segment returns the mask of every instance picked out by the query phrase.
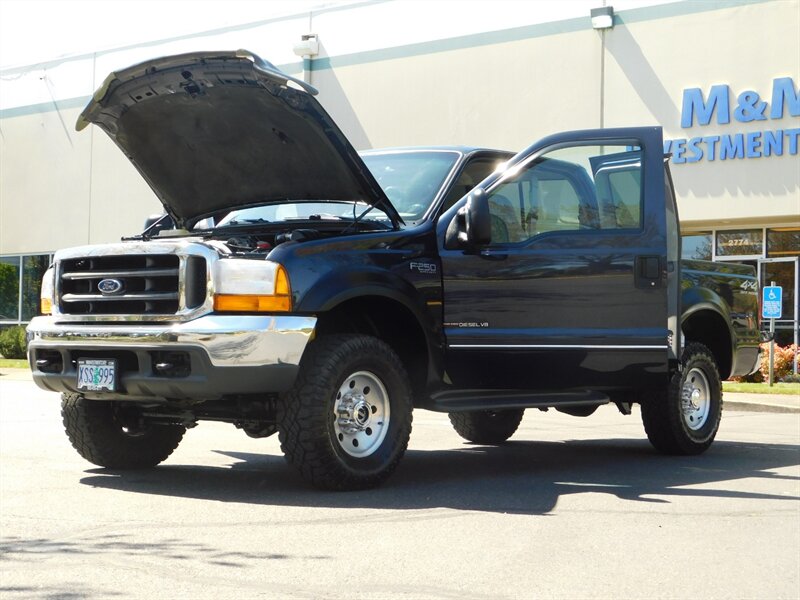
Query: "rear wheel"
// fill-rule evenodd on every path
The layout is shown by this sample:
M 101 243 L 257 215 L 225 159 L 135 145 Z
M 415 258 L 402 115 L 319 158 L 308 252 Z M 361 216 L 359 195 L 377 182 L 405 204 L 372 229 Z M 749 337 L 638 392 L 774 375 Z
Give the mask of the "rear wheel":
M 656 449 L 663 453 L 688 455 L 702 453 L 711 445 L 718 431 L 722 410 L 722 386 L 715 360 L 707 347 L 698 343 L 691 343 L 685 348 L 682 358 L 682 370 L 673 375 L 667 391 L 641 404 L 642 418 L 649 440 Z
M 88 400 L 78 394 L 62 394 L 62 417 L 67 435 L 73 446 L 83 458 L 99 466 L 116 469 L 132 469 L 152 467 L 166 459 L 178 446 L 185 432 L 185 428 L 179 425 L 143 424 L 136 417 L 135 407 L 127 407 L 121 402 Z
M 513 410 L 479 411 L 449 413 L 449 418 L 456 432 L 463 438 L 474 443 L 485 444 L 496 444 L 504 442 L 515 433 L 524 415 L 524 409 L 511 409 Z
M 278 407 L 279 435 L 282 449 L 288 462 L 299 470 L 304 478 L 317 487 L 336 490 L 349 490 L 369 488 L 379 484 L 393 472 L 405 452 L 411 432 L 412 410 L 411 387 L 405 370 L 399 358 L 387 344 L 371 336 L 347 334 L 320 337 L 309 346 L 302 360 L 298 379 L 293 389 L 282 397 Z

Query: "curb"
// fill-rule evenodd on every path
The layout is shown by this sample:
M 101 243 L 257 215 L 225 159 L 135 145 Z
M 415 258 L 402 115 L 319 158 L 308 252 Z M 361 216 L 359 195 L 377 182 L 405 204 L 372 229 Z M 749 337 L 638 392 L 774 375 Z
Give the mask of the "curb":
M 772 413 L 795 414 L 800 414 L 800 408 L 794 406 L 790 406 L 782 404 L 770 403 L 768 404 L 743 401 L 729 400 L 723 400 L 723 410 L 739 412 L 755 412 Z

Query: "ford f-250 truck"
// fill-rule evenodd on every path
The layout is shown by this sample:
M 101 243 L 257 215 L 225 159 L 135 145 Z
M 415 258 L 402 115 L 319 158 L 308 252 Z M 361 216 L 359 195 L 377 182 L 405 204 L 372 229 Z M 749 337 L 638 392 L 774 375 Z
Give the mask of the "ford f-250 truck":
M 58 251 L 42 285 L 42 314 L 29 324 L 29 358 L 37 385 L 62 393 L 63 421 L 72 444 L 89 462 L 115 469 L 151 467 L 168 458 L 188 429 L 201 420 L 228 421 L 256 438 L 278 433 L 285 457 L 311 484 L 328 489 L 359 489 L 379 484 L 394 470 L 408 445 L 414 407 L 447 413 L 459 435 L 477 444 L 500 444 L 515 432 L 526 408 L 550 408 L 583 418 L 610 401 L 627 415 L 638 402 L 649 440 L 662 453 L 696 454 L 708 448 L 717 433 L 722 410 L 721 379 L 754 371 L 758 358 L 757 283 L 750 267 L 679 261 L 679 223 L 659 127 L 574 131 L 547 137 L 517 154 L 480 148 L 425 148 L 357 153 L 314 97 L 315 90 L 245 51 L 163 57 L 110 75 L 80 116 L 78 130 L 92 123 L 106 131 L 163 201 L 168 217 L 132 239 Z

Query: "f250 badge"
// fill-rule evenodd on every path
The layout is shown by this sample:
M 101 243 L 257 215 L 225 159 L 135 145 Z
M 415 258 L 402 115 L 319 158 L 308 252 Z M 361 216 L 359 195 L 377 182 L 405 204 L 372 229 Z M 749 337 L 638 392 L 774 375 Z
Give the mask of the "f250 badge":
M 437 266 L 435 263 L 419 262 L 410 262 L 410 270 L 415 270 L 422 274 L 435 274 L 437 271 Z

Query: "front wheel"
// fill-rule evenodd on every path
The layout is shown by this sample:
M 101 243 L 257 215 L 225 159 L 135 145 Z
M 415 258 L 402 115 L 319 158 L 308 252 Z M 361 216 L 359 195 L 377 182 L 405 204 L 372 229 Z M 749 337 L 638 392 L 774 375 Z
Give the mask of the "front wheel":
M 185 427 L 178 425 L 147 424 L 139 422 L 135 408 L 119 402 L 96 400 L 88 400 L 78 394 L 62 394 L 62 417 L 67 435 L 73 446 L 83 458 L 98 466 L 115 469 L 134 469 L 152 467 L 166 459 L 178 446 L 185 432 Z
M 673 375 L 666 393 L 659 394 L 642 403 L 641 409 L 644 426 L 651 444 L 662 453 L 684 455 L 701 454 L 711 445 L 718 431 L 722 412 L 722 386 L 715 360 L 707 347 L 698 343 L 691 343 L 685 348 L 682 358 L 682 370 Z
M 322 336 L 309 345 L 300 365 L 300 373 L 293 389 L 282 397 L 278 407 L 278 423 L 281 447 L 288 462 L 299 470 L 302 476 L 316 487 L 335 490 L 364 489 L 378 485 L 393 472 L 406 450 L 411 430 L 412 394 L 407 374 L 399 358 L 387 344 L 371 336 L 349 335 Z

